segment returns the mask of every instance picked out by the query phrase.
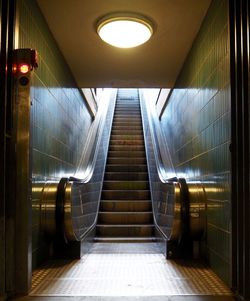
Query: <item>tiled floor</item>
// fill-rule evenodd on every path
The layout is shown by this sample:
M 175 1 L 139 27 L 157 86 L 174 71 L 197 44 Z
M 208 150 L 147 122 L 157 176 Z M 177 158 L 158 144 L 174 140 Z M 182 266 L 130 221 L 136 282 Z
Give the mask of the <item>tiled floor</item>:
M 230 300 L 231 292 L 223 283 L 209 268 L 198 262 L 166 260 L 159 251 L 156 244 L 109 244 L 95 243 L 90 254 L 83 256 L 82 260 L 66 261 L 52 261 L 39 269 L 34 273 L 32 290 L 30 296 L 43 296 L 58 298 L 52 300 L 56 301 L 65 299 L 62 297 L 68 297 L 67 300 L 96 301 L 137 300 L 153 300 L 179 301 L 178 297 L 183 296 L 185 301 L 196 300 Z M 53 299 L 39 299 L 35 301 L 41 300 L 45 301 Z M 214 296 L 213 299 L 207 299 L 209 296 Z M 223 299 L 222 296 L 228 297 L 230 299 Z M 31 298 L 26 300 L 35 300 Z

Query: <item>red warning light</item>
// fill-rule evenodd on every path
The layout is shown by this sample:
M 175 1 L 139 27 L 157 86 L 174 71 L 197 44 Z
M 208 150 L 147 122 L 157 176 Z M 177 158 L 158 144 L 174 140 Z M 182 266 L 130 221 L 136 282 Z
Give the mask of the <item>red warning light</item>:
M 25 74 L 29 72 L 30 70 L 30 66 L 27 64 L 21 64 L 20 63 L 19 68 L 20 73 Z
M 17 65 L 15 64 L 13 64 L 12 68 L 12 72 L 15 74 L 17 71 Z

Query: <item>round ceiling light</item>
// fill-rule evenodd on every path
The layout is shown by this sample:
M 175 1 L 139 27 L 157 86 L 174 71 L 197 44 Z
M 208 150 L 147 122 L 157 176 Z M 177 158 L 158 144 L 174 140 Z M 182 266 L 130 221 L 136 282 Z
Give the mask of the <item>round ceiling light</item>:
M 104 18 L 100 21 L 97 26 L 97 32 L 101 39 L 107 43 L 113 46 L 121 48 L 130 48 L 138 46 L 144 43 L 149 40 L 153 33 L 153 27 L 150 21 L 146 20 L 144 17 L 130 16 L 111 16 Z

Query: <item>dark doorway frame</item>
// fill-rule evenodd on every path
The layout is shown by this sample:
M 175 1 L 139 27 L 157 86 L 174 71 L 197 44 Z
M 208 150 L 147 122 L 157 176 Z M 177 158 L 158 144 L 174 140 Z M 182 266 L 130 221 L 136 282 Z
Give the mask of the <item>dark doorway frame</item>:
M 14 155 L 13 132 L 13 104 L 12 73 L 12 54 L 14 46 L 15 20 L 15 16 L 16 0 L 0 0 L 0 19 L 1 39 L 0 74 L 0 168 L 1 172 L 0 183 L 0 266 L 0 296 L 7 297 L 12 296 L 16 291 L 15 260 L 15 238 L 15 191 L 13 188 L 15 184 L 15 179 L 13 165 L 15 164 Z
M 232 145 L 231 149 L 232 153 L 232 286 L 237 295 L 240 300 L 249 300 L 250 296 L 250 279 L 249 275 L 250 269 L 250 196 L 249 192 L 250 178 L 249 142 L 250 138 L 249 107 L 249 91 L 250 87 L 249 76 L 249 29 L 249 2 L 244 0 L 229 0 L 229 6 L 230 28 L 230 44 L 231 66 L 231 77 L 232 139 Z

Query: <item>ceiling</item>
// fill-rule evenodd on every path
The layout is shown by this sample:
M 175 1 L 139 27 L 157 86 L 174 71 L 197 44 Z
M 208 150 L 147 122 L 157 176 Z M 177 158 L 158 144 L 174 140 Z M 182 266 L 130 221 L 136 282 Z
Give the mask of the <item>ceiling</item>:
M 154 87 L 169 88 L 173 86 L 189 50 L 210 4 L 211 0 L 52 0 L 37 0 L 45 18 L 77 82 L 80 87 Z M 148 17 L 154 22 L 155 31 L 152 37 L 147 43 L 132 49 L 121 49 L 112 47 L 101 40 L 98 36 L 95 28 L 97 20 L 101 17 L 112 12 L 129 12 L 138 13 Z

